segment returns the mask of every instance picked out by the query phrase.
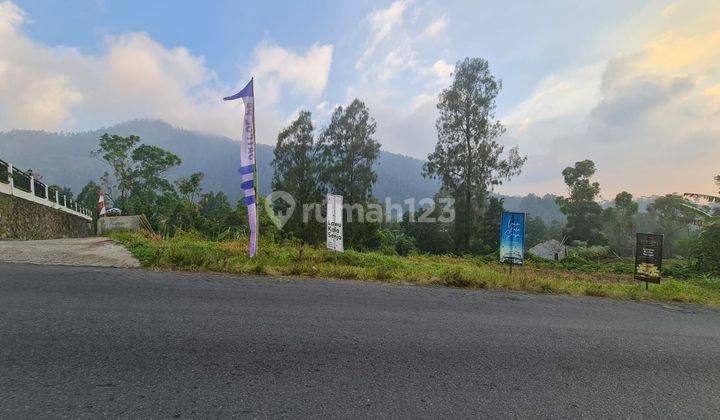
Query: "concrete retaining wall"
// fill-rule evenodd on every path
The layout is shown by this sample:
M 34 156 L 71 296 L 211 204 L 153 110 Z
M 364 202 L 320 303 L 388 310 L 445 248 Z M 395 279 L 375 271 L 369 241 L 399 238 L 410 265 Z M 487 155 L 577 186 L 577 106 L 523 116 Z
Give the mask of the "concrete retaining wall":
M 101 235 L 108 232 L 119 231 L 124 231 L 131 230 L 129 231 L 151 230 L 148 222 L 144 215 L 132 215 L 128 216 L 123 216 L 101 217 L 98 219 L 97 234 Z
M 91 236 L 91 223 L 83 217 L 17 197 L 0 193 L 0 239 L 20 239 L 24 240 L 70 238 Z

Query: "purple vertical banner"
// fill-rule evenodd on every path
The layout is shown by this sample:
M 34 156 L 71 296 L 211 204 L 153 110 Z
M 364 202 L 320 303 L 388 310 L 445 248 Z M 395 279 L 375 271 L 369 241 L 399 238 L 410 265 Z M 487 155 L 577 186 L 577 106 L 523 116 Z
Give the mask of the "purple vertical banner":
M 242 136 L 241 141 L 241 166 L 239 171 L 242 179 L 241 187 L 244 191 L 245 196 L 244 201 L 248 211 L 248 218 L 250 232 L 249 247 L 249 254 L 252 258 L 255 255 L 257 247 L 258 225 L 257 210 L 255 178 L 256 164 L 256 144 L 255 129 L 253 79 L 252 78 L 249 83 L 237 94 L 222 99 L 227 101 L 242 98 L 245 107 L 245 111 Z

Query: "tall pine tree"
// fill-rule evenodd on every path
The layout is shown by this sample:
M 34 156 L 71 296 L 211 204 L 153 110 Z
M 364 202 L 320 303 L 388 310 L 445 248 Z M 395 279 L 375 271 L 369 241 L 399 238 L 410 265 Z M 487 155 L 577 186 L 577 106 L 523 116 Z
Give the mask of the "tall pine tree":
M 296 207 L 291 217 L 281 231 L 294 235 L 304 242 L 313 244 L 317 244 L 323 236 L 322 231 L 322 225 L 316 221 L 314 211 L 304 212 L 305 207 L 321 203 L 326 190 L 321 179 L 320 155 L 321 151 L 314 137 L 314 129 L 309 111 L 303 110 L 299 114 L 297 119 L 279 133 L 274 151 L 272 188 L 276 191 L 284 191 L 290 194 L 296 202 Z M 288 203 L 278 202 L 273 204 L 276 211 L 288 211 Z M 306 220 L 302 220 L 304 215 L 309 216 Z
M 462 253 L 469 252 L 471 241 L 480 235 L 478 224 L 484 215 L 489 192 L 497 185 L 519 174 L 526 158 L 520 156 L 517 148 L 510 149 L 508 155 L 503 157 L 504 148 L 497 140 L 505 131 L 500 121 L 495 119 L 496 98 L 502 87 L 501 81 L 492 76 L 486 60 L 479 58 L 468 58 L 456 64 L 452 85 L 441 92 L 438 105 L 439 115 L 436 125 L 438 132 L 438 140 L 434 152 L 429 155 L 423 171 L 424 176 L 440 179 L 443 188 L 451 193 L 455 199 L 456 216 L 454 226 L 454 232 L 456 251 Z
M 362 101 L 356 99 L 346 107 L 339 106 L 334 111 L 329 124 L 321 134 L 320 141 L 322 150 L 324 179 L 328 184 L 329 191 L 343 196 L 344 204 L 351 206 L 355 205 L 365 208 L 372 198 L 372 186 L 378 178 L 372 167 L 379 155 L 380 144 L 374 137 L 376 129 L 376 122 L 371 116 L 367 107 Z M 374 239 L 376 227 L 373 223 L 359 223 L 356 216 L 351 219 L 348 211 L 344 211 L 345 241 L 348 247 L 369 245 Z

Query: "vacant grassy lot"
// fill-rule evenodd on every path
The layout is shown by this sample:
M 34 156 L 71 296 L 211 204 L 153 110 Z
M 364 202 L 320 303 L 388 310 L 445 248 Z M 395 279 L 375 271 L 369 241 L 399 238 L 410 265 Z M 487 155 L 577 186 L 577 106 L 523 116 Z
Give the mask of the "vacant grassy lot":
M 660 285 L 651 284 L 647 292 L 644 284 L 632 280 L 631 263 L 606 264 L 594 262 L 571 260 L 560 263 L 529 261 L 525 266 L 517 267 L 511 276 L 507 268 L 488 258 L 419 255 L 403 257 L 370 252 L 364 253 L 352 251 L 337 254 L 321 249 L 305 248 L 301 259 L 298 245 L 280 245 L 263 240 L 257 256 L 252 259 L 247 256 L 247 241 L 213 242 L 188 234 L 166 239 L 138 233 L 116 233 L 111 237 L 124 244 L 146 267 L 195 271 L 211 271 L 232 273 L 303 276 L 326 278 L 354 279 L 424 285 L 435 285 L 466 288 L 508 290 L 575 295 L 603 296 L 621 299 L 648 300 L 695 303 L 720 306 L 720 279 L 707 277 L 690 277 L 682 279 L 665 278 Z

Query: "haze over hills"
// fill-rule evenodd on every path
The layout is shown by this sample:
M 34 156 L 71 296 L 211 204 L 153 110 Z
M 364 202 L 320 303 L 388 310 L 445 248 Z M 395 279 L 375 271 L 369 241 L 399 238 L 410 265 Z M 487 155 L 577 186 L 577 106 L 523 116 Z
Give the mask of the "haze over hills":
M 242 195 L 237 170 L 239 163 L 239 144 L 228 137 L 199 133 L 174 127 L 160 120 L 133 120 L 110 127 L 87 132 L 69 133 L 50 133 L 42 131 L 15 130 L 0 133 L 0 159 L 14 163 L 24 170 L 31 168 L 42 175 L 45 181 L 69 187 L 77 194 L 90 179 L 96 181 L 109 168 L 105 163 L 90 155 L 90 151 L 97 149 L 99 137 L 105 133 L 127 136 L 133 134 L 140 136 L 143 143 L 158 146 L 177 154 L 182 160 L 182 164 L 168 174 L 170 179 L 187 176 L 194 172 L 203 172 L 205 176 L 202 186 L 204 191 L 224 191 L 233 203 Z M 438 182 L 421 177 L 422 160 L 382 151 L 375 166 L 378 178 L 373 191 L 376 197 L 390 197 L 395 203 L 411 197 L 419 198 L 432 197 L 438 189 Z M 258 144 L 259 181 L 261 194 L 267 194 L 271 191 L 273 146 Z
M 175 127 L 160 120 L 132 120 L 107 128 L 84 132 L 70 133 L 53 133 L 41 131 L 16 130 L 0 133 L 0 159 L 14 163 L 24 170 L 31 169 L 40 174 L 45 182 L 70 187 L 76 195 L 89 180 L 97 181 L 109 167 L 99 159 L 90 156 L 90 152 L 98 147 L 98 139 L 104 132 L 125 136 L 133 134 L 140 136 L 144 143 L 159 146 L 175 153 L 182 159 L 182 165 L 168 173 L 171 180 L 199 171 L 204 173 L 203 191 L 224 191 L 232 202 L 236 202 L 242 194 L 236 173 L 239 163 L 239 144 L 228 137 L 199 133 Z M 382 151 L 375 166 L 378 178 L 373 190 L 375 196 L 381 199 L 388 197 L 395 203 L 400 203 L 409 198 L 421 199 L 434 196 L 440 184 L 436 181 L 423 178 L 421 172 L 424 161 L 403 155 Z M 527 212 L 541 217 L 547 222 L 564 219 L 557 206 L 552 195 L 538 196 L 531 194 L 524 197 L 505 197 L 505 207 L 509 210 Z M 261 195 L 271 192 L 273 146 L 258 143 L 259 181 Z

